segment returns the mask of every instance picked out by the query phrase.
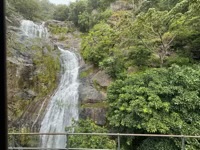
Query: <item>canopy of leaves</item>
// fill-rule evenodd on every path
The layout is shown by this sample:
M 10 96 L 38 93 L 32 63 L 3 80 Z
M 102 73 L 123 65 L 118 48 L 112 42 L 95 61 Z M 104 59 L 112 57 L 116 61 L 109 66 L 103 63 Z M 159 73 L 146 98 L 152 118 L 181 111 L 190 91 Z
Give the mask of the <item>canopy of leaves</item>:
M 83 25 L 83 27 L 90 26 L 90 27 L 86 29 L 90 33 L 83 37 L 82 52 L 84 59 L 104 69 L 111 77 L 116 78 L 118 77 L 120 73 L 128 72 L 128 68 L 135 66 L 138 67 L 138 70 L 143 70 L 143 68 L 154 67 L 168 67 L 173 64 L 186 65 L 194 62 L 200 60 L 199 39 L 200 32 L 198 27 L 199 21 L 198 7 L 200 2 L 196 0 L 192 1 L 184 0 L 168 1 L 164 0 L 160 1 L 148 1 L 141 0 L 133 1 L 129 1 L 127 1 L 132 7 L 122 10 L 113 11 L 110 17 L 106 20 L 104 20 L 104 24 L 101 23 L 94 26 L 90 24 L 92 20 L 88 12 L 78 16 L 80 17 L 79 23 Z M 105 24 L 107 24 L 109 31 L 111 31 L 115 34 L 114 36 L 105 29 Z M 147 3 L 152 5 L 147 6 Z M 103 38 L 108 37 L 106 40 Z
M 20 13 L 25 19 L 32 20 L 36 21 L 41 20 L 43 21 L 48 19 L 52 19 L 54 10 L 55 9 L 55 5 L 49 2 L 49 0 L 7 0 L 7 2 L 6 2 L 8 5 L 6 9 L 9 10 L 10 10 L 10 6 L 16 12 Z M 5 14 L 8 15 L 9 15 L 9 12 Z
M 112 28 L 107 24 L 102 22 L 102 23 L 95 25 L 93 29 L 90 32 L 85 38 L 85 39 L 82 43 L 83 50 L 82 53 L 84 58 L 89 61 L 93 63 L 98 66 L 101 61 L 105 58 L 109 56 L 111 52 L 111 48 L 113 47 L 115 43 L 114 39 L 116 36 L 116 34 Z
M 38 10 L 40 9 L 39 4 L 37 0 L 10 0 L 13 5 L 17 11 L 21 13 L 26 19 L 30 19 L 30 20 L 34 19 L 35 16 L 36 18 Z
M 68 19 L 68 6 L 64 5 L 59 5 L 57 6 L 56 6 L 53 16 L 54 19 L 57 20 L 64 21 Z
M 200 133 L 199 122 L 200 124 L 200 117 L 199 113 L 200 109 L 200 91 L 199 87 L 200 83 L 200 66 L 186 67 L 188 66 L 180 67 L 175 65 L 167 69 L 155 69 L 149 70 L 143 73 L 132 75 L 128 77 L 124 80 L 116 80 L 110 87 L 108 91 L 108 100 L 110 107 L 109 106 L 108 119 L 111 126 L 122 132 L 147 133 L 177 134 L 192 135 L 199 135 Z M 189 138 L 186 147 L 193 149 L 200 149 L 200 143 L 197 139 L 191 142 Z M 178 147 L 179 142 L 178 141 L 174 141 Z

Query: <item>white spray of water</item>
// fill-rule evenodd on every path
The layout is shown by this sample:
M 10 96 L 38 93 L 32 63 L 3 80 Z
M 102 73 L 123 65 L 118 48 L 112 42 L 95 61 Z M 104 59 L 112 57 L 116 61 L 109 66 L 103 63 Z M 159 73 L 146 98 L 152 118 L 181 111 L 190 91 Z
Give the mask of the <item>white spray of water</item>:
M 29 37 L 33 38 L 38 37 L 42 38 L 46 38 L 48 37 L 48 33 L 47 29 L 44 24 L 45 23 L 43 23 L 39 25 L 35 24 L 33 21 L 27 20 L 22 20 L 21 23 L 21 27 L 20 27 L 23 32 L 23 34 L 24 34 Z
M 79 87 L 78 78 L 79 69 L 78 66 L 78 59 L 75 54 L 69 51 L 58 48 L 61 52 L 61 77 L 60 82 L 57 89 L 54 94 L 50 99 L 50 103 L 49 103 L 43 120 L 41 124 L 40 133 L 54 133 L 65 132 L 65 127 L 67 127 L 71 126 L 72 122 L 72 120 L 78 120 L 78 85 Z M 22 20 L 21 25 L 21 29 L 23 33 L 24 34 L 29 38 L 33 38 L 37 37 L 42 38 L 48 38 L 48 35 L 47 28 L 45 28 L 44 24 L 38 25 L 33 22 L 29 20 Z M 66 136 L 64 135 L 45 135 L 41 136 L 41 146 L 45 148 L 65 148 L 66 144 Z
M 61 53 L 61 64 L 62 70 L 61 74 L 62 74 L 61 80 L 57 90 L 53 96 L 52 95 L 51 100 L 49 104 L 48 109 L 42 122 L 41 125 L 40 133 L 53 133 L 65 132 L 65 127 L 69 127 L 72 123 L 72 120 L 78 120 L 78 88 L 79 84 L 77 79 L 78 75 L 78 59 L 74 53 L 60 49 Z M 66 142 L 66 136 L 64 135 L 43 135 L 41 138 L 41 142 L 42 142 L 41 146 L 44 148 L 65 148 Z

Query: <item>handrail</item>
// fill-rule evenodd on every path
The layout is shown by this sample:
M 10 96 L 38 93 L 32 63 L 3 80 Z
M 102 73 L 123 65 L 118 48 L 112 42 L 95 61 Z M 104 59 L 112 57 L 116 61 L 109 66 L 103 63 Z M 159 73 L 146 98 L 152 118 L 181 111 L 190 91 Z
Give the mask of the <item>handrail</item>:
M 173 135 L 155 134 L 135 134 L 117 133 L 73 133 L 66 132 L 62 133 L 8 133 L 8 135 L 13 135 L 11 136 L 18 135 L 66 135 L 67 137 L 71 135 L 83 135 L 100 136 L 116 136 L 117 138 L 117 150 L 120 150 L 120 138 L 121 136 L 138 137 L 168 137 L 181 138 L 182 140 L 181 150 L 185 150 L 185 138 L 200 138 L 200 136 L 198 135 Z M 20 149 L 22 150 L 27 149 L 44 150 L 49 150 L 49 148 L 32 147 L 25 147 L 27 148 L 19 147 L 10 147 L 7 149 L 11 150 Z M 67 146 L 67 148 L 59 148 L 59 150 L 109 150 L 107 149 L 100 149 L 82 148 L 71 148 Z M 50 148 L 51 150 L 55 150 L 58 148 Z
M 49 148 L 35 147 L 8 147 L 9 150 L 19 150 L 17 149 L 24 150 L 115 150 L 113 149 L 98 149 L 84 148 Z
M 172 135 L 156 134 L 134 134 L 118 133 L 73 133 L 63 132 L 61 133 L 8 133 L 8 135 L 92 135 L 107 136 L 131 136 L 146 137 L 172 137 L 183 138 L 181 137 L 188 138 L 200 138 L 200 136 L 199 135 L 195 136 L 191 135 Z

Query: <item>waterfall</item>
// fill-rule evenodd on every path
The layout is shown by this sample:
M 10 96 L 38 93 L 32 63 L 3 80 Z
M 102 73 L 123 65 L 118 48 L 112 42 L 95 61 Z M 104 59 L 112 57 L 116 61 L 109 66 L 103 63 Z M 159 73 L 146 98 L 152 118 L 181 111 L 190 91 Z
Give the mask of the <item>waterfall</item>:
M 79 87 L 78 78 L 78 74 L 79 68 L 78 59 L 76 55 L 72 52 L 59 48 L 59 49 L 61 53 L 60 57 L 61 63 L 61 77 L 60 82 L 57 89 L 54 94 L 50 99 L 50 101 L 47 107 L 46 113 L 41 124 L 40 133 L 52 133 L 65 132 L 65 127 L 68 127 L 72 125 L 72 120 L 78 120 L 78 85 Z M 24 34 L 29 38 L 33 38 L 37 37 L 42 38 L 48 38 L 48 35 L 47 28 L 45 28 L 44 23 L 40 25 L 38 25 L 31 21 L 27 20 L 22 20 L 21 23 L 21 27 L 20 27 L 23 33 L 24 36 Z M 66 142 L 66 136 L 64 135 L 45 135 L 41 136 L 41 146 L 45 148 L 65 148 Z
M 60 83 L 57 90 L 53 96 L 52 96 L 45 115 L 41 125 L 40 133 L 49 133 L 47 132 L 54 133 L 65 132 L 65 127 L 69 127 L 72 123 L 72 120 L 78 120 L 78 88 L 79 84 L 77 79 L 78 75 L 78 60 L 75 54 L 69 51 L 64 50 L 60 48 L 59 48 L 61 52 L 61 67 L 62 69 L 61 74 L 62 74 L 61 78 Z M 41 136 L 41 146 L 45 148 L 65 148 L 66 142 L 66 136 L 64 135 L 45 135 Z
M 21 23 L 21 27 L 20 27 L 23 33 L 24 34 L 29 37 L 33 38 L 38 37 L 42 38 L 46 38 L 48 37 L 48 33 L 47 29 L 44 25 L 44 21 L 42 24 L 38 25 L 33 22 L 34 21 L 26 20 L 22 20 Z

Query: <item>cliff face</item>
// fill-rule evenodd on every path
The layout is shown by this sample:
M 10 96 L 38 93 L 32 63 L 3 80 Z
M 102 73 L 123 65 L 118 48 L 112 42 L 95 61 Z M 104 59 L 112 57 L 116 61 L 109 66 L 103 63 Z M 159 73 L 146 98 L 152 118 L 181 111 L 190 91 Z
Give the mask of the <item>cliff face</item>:
M 46 39 L 34 38 L 29 38 L 22 33 L 20 26 L 20 22 L 23 17 L 15 17 L 17 18 L 12 17 L 7 17 L 7 80 L 7 86 L 8 90 L 7 94 L 8 100 L 8 123 L 9 127 L 19 127 L 23 126 L 32 125 L 39 114 L 38 113 L 40 108 L 46 96 L 53 92 L 53 91 L 57 85 L 60 65 L 59 60 L 59 52 L 50 41 Z
M 105 125 L 106 123 L 106 113 L 107 107 L 106 98 L 106 94 L 107 86 L 109 86 L 111 82 L 111 80 L 109 76 L 103 71 L 93 68 L 93 66 L 89 66 L 86 64 L 81 68 L 80 73 L 80 83 L 81 81 L 80 88 L 80 100 L 81 104 L 80 111 L 80 117 L 84 119 L 90 118 L 90 119 L 94 120 L 96 124 L 101 125 Z

